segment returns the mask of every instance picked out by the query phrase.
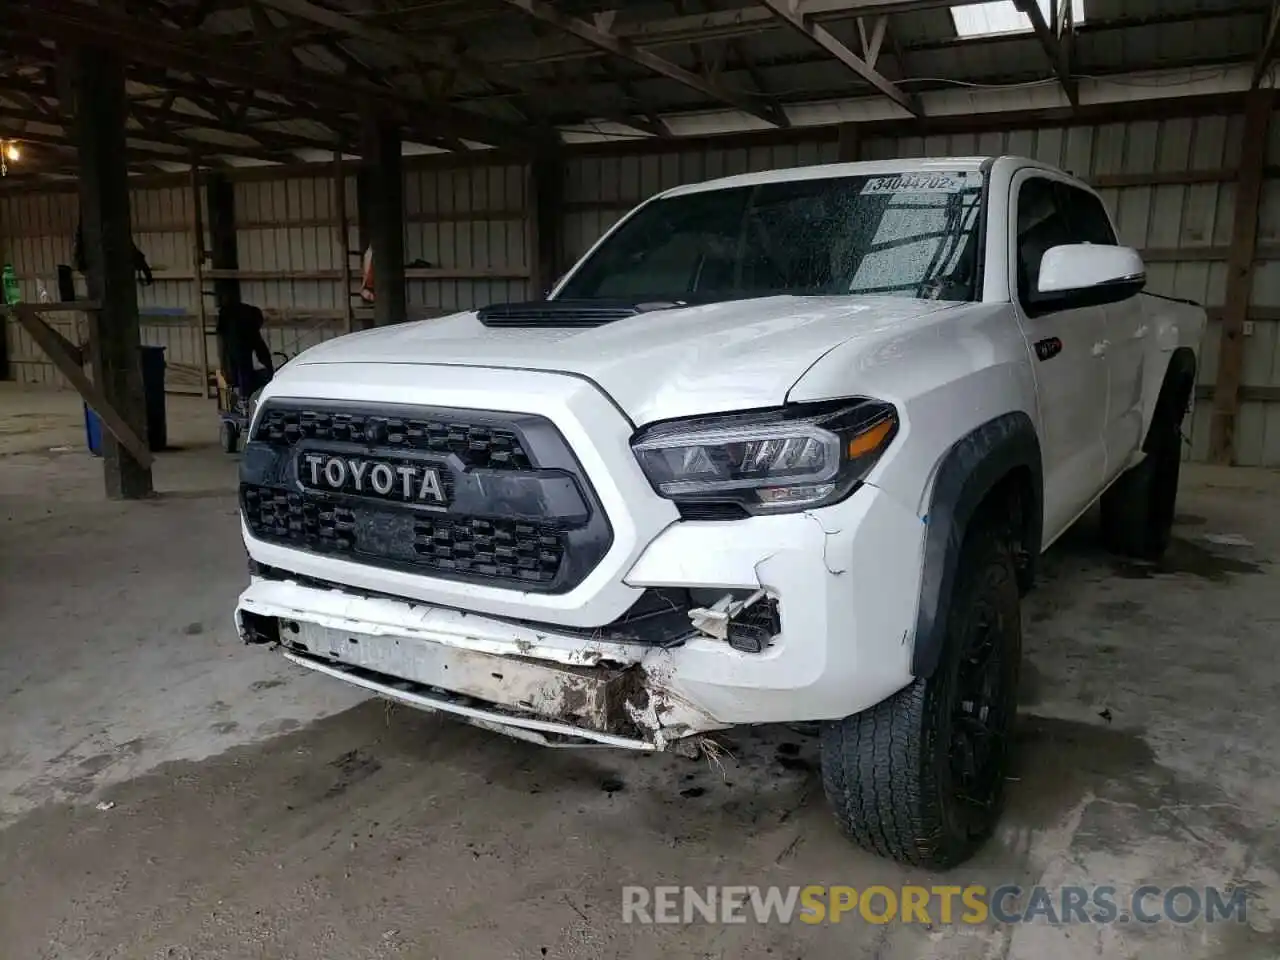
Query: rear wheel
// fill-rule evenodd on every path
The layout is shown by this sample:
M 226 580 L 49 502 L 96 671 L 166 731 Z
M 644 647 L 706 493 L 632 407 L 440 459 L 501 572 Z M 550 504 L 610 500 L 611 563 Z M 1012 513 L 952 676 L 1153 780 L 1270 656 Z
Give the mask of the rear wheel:
M 1103 540 L 1108 549 L 1118 554 L 1151 561 L 1159 560 L 1169 545 L 1175 512 L 1181 460 L 1181 415 L 1159 410 L 1146 445 L 1147 452 L 1144 460 L 1123 474 L 1101 497 L 1101 519 Z M 1186 405 L 1176 408 L 1180 414 Z
M 969 858 L 994 829 L 1002 806 L 1011 727 L 1015 716 L 1021 645 L 1020 599 L 1008 524 L 977 518 L 966 536 L 947 624 L 942 658 L 931 677 L 922 678 L 869 710 L 844 719 L 824 723 L 820 740 L 824 789 L 843 830 L 863 848 L 907 864 L 946 869 Z

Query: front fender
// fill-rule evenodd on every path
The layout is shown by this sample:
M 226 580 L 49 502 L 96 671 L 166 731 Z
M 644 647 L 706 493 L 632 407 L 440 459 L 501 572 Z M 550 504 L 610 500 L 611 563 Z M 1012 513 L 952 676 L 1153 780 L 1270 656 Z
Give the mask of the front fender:
M 1017 412 L 995 417 L 961 438 L 943 456 L 929 498 L 913 656 L 913 673 L 918 677 L 931 675 L 940 660 L 963 545 L 976 513 L 986 496 L 1009 477 L 1018 478 L 1022 512 L 1017 525 L 1025 556 L 1033 563 L 1041 543 L 1043 478 L 1040 446 L 1033 422 L 1025 413 Z

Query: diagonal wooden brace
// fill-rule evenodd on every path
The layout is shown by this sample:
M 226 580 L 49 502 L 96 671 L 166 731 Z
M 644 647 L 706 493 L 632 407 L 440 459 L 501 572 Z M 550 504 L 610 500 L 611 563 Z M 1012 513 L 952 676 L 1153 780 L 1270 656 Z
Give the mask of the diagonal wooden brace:
M 29 304 L 17 304 L 10 307 L 22 327 L 49 357 L 57 369 L 62 373 L 99 417 L 106 428 L 143 468 L 150 468 L 154 461 L 148 446 L 110 403 L 101 391 L 83 371 L 83 348 L 72 344 L 38 315 L 55 309 L 85 311 L 96 309 L 98 304 L 90 302 L 77 302 L 73 304 L 40 307 Z

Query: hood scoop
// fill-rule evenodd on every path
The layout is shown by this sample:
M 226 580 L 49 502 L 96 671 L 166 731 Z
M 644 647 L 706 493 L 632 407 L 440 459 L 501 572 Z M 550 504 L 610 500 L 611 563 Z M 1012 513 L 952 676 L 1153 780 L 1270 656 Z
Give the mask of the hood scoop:
M 593 328 L 653 310 L 669 309 L 684 305 L 669 301 L 638 304 L 624 301 L 590 300 L 543 300 L 523 302 L 495 304 L 484 307 L 477 312 L 477 317 L 481 323 L 488 327 Z

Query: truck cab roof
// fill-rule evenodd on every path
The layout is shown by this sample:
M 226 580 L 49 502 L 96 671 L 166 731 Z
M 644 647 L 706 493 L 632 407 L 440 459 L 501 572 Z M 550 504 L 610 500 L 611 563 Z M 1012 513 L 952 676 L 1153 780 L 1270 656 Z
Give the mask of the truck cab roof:
M 733 175 L 696 183 L 677 186 L 657 194 L 658 199 L 715 190 L 755 186 L 763 184 L 827 178 L 889 175 L 910 172 L 927 172 L 931 171 L 966 172 L 977 171 L 1001 161 L 1013 169 L 1035 167 L 1062 177 L 1064 171 L 1050 164 L 1024 157 L 1023 156 L 963 156 L 939 158 L 926 158 L 914 157 L 875 161 L 850 162 L 785 168 Z

